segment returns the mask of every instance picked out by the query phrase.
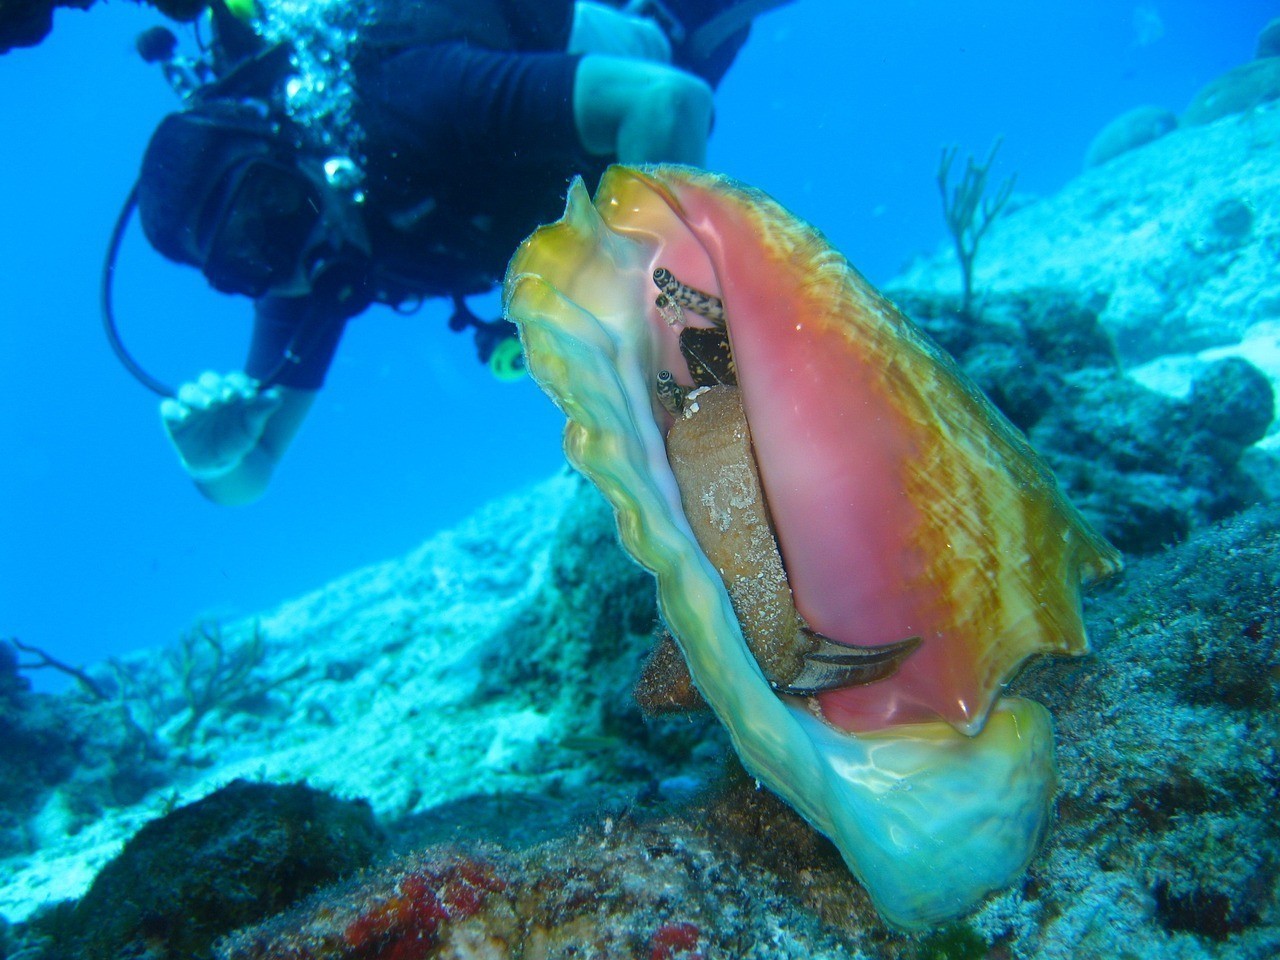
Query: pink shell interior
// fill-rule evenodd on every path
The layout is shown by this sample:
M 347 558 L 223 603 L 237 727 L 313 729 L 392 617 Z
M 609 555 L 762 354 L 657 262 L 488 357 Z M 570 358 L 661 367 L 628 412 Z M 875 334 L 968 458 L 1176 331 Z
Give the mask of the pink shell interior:
M 723 297 L 746 412 L 772 517 L 798 609 L 815 630 L 850 645 L 877 645 L 919 635 L 924 642 L 892 679 L 819 696 L 825 718 L 848 730 L 943 718 L 965 732 L 977 732 L 1005 679 L 1029 653 L 1079 652 L 1086 648 L 1077 606 L 1082 562 L 1100 572 L 1116 558 L 1066 503 L 1020 436 L 895 309 L 866 284 L 818 234 L 757 193 L 724 188 L 727 180 L 678 168 L 659 168 L 648 178 L 607 178 L 595 202 L 612 230 L 653 243 L 652 266 L 665 266 L 686 283 Z M 674 331 L 650 309 L 661 365 L 686 377 Z

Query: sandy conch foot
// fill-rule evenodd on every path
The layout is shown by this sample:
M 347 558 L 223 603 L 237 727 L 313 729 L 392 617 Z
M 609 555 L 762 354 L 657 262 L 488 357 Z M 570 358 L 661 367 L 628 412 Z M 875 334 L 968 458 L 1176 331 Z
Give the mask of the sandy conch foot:
M 722 384 L 693 391 L 696 397 L 674 421 L 667 435 L 667 454 L 681 492 L 685 514 L 699 543 L 724 580 L 747 643 L 773 686 L 781 692 L 800 695 L 886 679 L 918 647 L 919 637 L 869 648 L 837 643 L 811 630 L 797 611 L 765 503 L 737 387 Z

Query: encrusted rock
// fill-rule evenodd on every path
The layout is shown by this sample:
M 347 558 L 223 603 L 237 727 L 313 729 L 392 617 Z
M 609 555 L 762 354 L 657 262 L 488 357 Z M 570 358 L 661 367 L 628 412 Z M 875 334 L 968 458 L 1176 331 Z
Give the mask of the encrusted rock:
M 208 956 L 215 937 L 271 916 L 313 891 L 366 865 L 383 842 L 367 802 L 341 800 L 301 784 L 281 785 L 236 781 L 209 796 L 146 825 L 98 875 L 92 887 L 67 918 L 65 933 L 85 960 L 117 960 L 122 957 L 146 957 L 152 960 L 185 960 Z
M 1244 112 L 1280 98 L 1280 57 L 1267 57 L 1238 65 L 1211 81 L 1198 91 L 1182 115 L 1182 123 L 1189 126 L 1208 124 L 1227 116 Z
M 1086 169 L 1098 166 L 1121 154 L 1156 140 L 1178 127 L 1177 115 L 1167 108 L 1151 105 L 1134 108 L 1113 119 L 1096 135 L 1086 151 L 1084 165 Z

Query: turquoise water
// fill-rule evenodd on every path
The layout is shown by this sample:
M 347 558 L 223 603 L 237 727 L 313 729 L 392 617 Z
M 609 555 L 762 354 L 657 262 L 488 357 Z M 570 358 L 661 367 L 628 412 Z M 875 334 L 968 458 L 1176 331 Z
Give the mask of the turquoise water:
M 0 245 L 0 447 L 6 462 L 0 473 L 0 636 L 14 636 L 76 663 L 170 641 L 194 619 L 252 613 L 357 566 L 401 553 L 495 496 L 558 470 L 561 418 L 530 383 L 498 384 L 474 362 L 469 341 L 448 333 L 438 307 L 405 319 L 380 309 L 352 324 L 325 391 L 263 503 L 227 510 L 204 502 L 179 470 L 160 428 L 154 400 L 119 369 L 100 332 L 95 291 L 106 239 L 152 127 L 177 102 L 157 72 L 135 56 L 132 36 L 161 18 L 129 3 L 113 3 L 82 13 L 63 10 L 46 44 L 0 57 L 0 130 L 4 131 L 5 200 Z M 1180 110 L 1203 83 L 1252 55 L 1255 35 L 1278 5 L 1250 0 L 1127 4 L 1106 0 L 1036 4 L 800 0 L 763 18 L 720 91 L 708 165 L 761 187 L 822 228 L 873 281 L 887 281 L 917 253 L 934 249 L 945 237 L 933 177 L 943 143 L 981 154 L 1003 134 L 995 176 L 1017 172 L 1019 191 L 1049 194 L 1077 172 L 1090 137 L 1117 113 L 1146 102 Z M 121 258 L 118 305 L 125 336 L 139 358 L 165 380 L 237 366 L 248 332 L 249 304 L 217 296 L 193 273 L 150 253 L 135 228 Z

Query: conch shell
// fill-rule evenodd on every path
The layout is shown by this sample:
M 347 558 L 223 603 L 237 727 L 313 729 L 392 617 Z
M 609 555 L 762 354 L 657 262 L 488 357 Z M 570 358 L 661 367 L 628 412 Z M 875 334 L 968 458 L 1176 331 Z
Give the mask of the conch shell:
M 625 549 L 657 577 L 660 608 L 702 696 L 727 726 L 744 766 L 832 839 L 887 919 L 906 927 L 932 923 L 962 913 L 1022 872 L 1044 827 L 1054 786 L 1051 721 L 1042 706 L 1001 696 L 1002 686 L 1032 653 L 1084 653 L 1079 586 L 1119 568 L 1119 557 L 1062 496 L 1052 475 L 1020 435 L 932 342 L 864 281 L 819 233 L 760 192 L 725 178 L 686 167 L 611 167 L 592 203 L 580 180 L 569 191 L 565 216 L 526 239 L 511 262 L 505 285 L 505 311 L 520 327 L 529 372 L 566 414 L 565 454 L 612 502 Z M 703 373 L 680 344 L 683 330 L 717 328 L 721 308 L 745 426 L 710 426 L 702 443 L 751 451 L 795 612 L 763 619 L 708 556 L 714 549 L 695 514 L 710 481 L 676 480 L 677 430 L 660 394 Z M 756 634 L 790 630 L 845 650 L 869 647 L 896 652 L 889 667 L 848 685 L 793 695 L 795 671 L 808 654 L 802 642 L 784 641 L 774 663 Z M 678 277 L 694 309 L 678 310 L 655 286 L 655 275 Z M 737 470 L 740 451 L 712 476 Z

